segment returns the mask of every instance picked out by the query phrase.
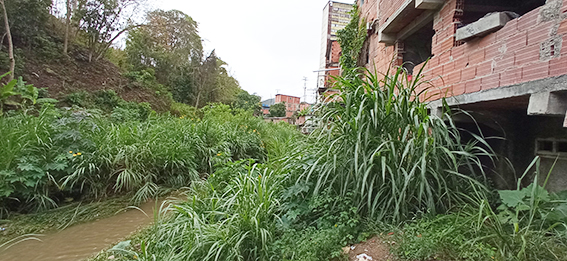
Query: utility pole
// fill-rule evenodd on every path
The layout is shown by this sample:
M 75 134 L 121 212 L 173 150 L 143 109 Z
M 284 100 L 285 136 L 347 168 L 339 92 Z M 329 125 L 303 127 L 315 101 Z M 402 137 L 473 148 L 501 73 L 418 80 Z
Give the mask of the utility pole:
M 307 77 L 303 77 L 304 85 L 304 96 L 303 98 L 306 103 L 307 99 Z

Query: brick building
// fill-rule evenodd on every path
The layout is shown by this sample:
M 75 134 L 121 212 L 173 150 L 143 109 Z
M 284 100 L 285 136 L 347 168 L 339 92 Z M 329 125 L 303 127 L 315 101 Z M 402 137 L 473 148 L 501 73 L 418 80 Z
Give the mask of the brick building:
M 295 112 L 299 111 L 300 107 L 300 97 L 290 96 L 289 95 L 277 94 L 275 98 L 275 104 L 283 102 L 285 102 L 286 108 L 286 116 L 284 116 L 288 118 L 292 117 Z
M 390 66 L 404 66 L 412 75 L 423 69 L 423 76 L 434 85 L 426 93 L 432 113 L 438 112 L 441 108 L 440 97 L 447 97 L 448 105 L 470 111 L 478 122 L 473 122 L 470 118 L 455 118 L 460 127 L 474 131 L 478 123 L 485 136 L 499 136 L 505 139 L 490 139 L 491 144 L 497 153 L 510 159 L 513 167 L 500 160 L 493 168 L 498 175 L 493 179 L 499 188 L 514 187 L 517 175 L 521 175 L 536 154 L 542 158 L 541 171 L 546 175 L 557 158 L 557 163 L 553 169 L 548 188 L 552 190 L 567 189 L 567 0 L 357 0 L 361 13 L 367 23 L 368 33 L 359 61 L 362 66 L 384 73 Z M 429 63 L 423 63 L 430 57 Z
M 332 76 L 337 76 L 340 74 L 339 67 L 339 60 L 341 53 L 341 49 L 339 44 L 337 41 L 337 32 L 345 27 L 350 22 L 351 18 L 349 13 L 353 8 L 352 4 L 348 4 L 334 1 L 329 1 L 326 5 L 323 11 L 323 16 L 321 45 L 320 70 L 318 77 L 318 93 L 320 94 L 325 91 L 330 87 L 329 79 L 330 80 Z

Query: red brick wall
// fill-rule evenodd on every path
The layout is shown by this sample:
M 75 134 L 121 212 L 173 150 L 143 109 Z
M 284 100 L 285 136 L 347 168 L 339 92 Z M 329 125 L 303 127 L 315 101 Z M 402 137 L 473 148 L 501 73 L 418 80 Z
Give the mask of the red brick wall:
M 371 71 L 385 72 L 391 65 L 396 53 L 395 50 L 395 46 L 388 46 L 382 43 L 378 43 L 378 35 L 372 31 L 367 40 L 369 45 L 368 49 L 369 55 L 369 62 L 364 66 Z M 403 0 L 366 0 L 364 4 L 359 7 L 361 17 L 365 17 L 365 22 L 371 22 L 375 19 L 380 19 L 377 26 L 375 26 L 375 30 L 378 30 L 378 26 L 385 22 L 385 18 L 394 13 L 399 8 L 400 8 L 405 1 Z M 376 7 L 379 6 L 380 10 Z
M 331 63 L 338 63 L 341 53 L 341 49 L 340 45 L 337 41 L 333 41 L 332 43 L 331 50 Z
M 432 58 L 424 68 L 424 76 L 436 87 L 428 91 L 432 99 L 439 99 L 440 95 L 452 96 L 516 84 L 559 75 L 567 74 L 567 0 L 563 0 L 563 4 L 559 14 L 559 18 L 548 21 L 542 21 L 541 7 L 509 22 L 501 29 L 488 35 L 461 43 L 456 43 L 454 36 L 456 29 L 456 25 L 462 14 L 461 8 L 462 0 L 448 0 L 434 17 L 434 28 L 436 32 L 432 40 Z M 385 72 L 389 66 L 396 53 L 395 46 L 388 46 L 377 42 L 377 34 L 369 36 L 370 44 L 371 64 L 366 65 L 370 69 L 376 68 L 378 72 Z M 384 18 L 390 15 L 405 1 L 400 0 L 381 0 L 379 11 L 382 23 Z M 553 56 L 542 55 L 542 47 L 553 50 Z M 372 17 L 372 12 L 363 8 L 363 14 L 367 17 Z M 367 0 L 365 6 L 380 0 Z M 414 72 L 418 72 L 422 64 L 415 67 Z M 551 41 L 556 41 L 552 47 Z
M 295 111 L 299 110 L 300 98 L 300 97 L 278 94 L 275 98 L 275 103 L 285 102 L 286 106 L 286 117 L 291 117 Z

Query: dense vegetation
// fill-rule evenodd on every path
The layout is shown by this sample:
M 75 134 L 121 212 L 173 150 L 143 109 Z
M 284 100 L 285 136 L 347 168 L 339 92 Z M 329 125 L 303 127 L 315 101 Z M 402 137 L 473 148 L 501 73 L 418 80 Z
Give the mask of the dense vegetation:
M 442 116 L 429 115 L 422 97 L 428 95 L 414 91 L 422 82 L 418 74 L 410 81 L 402 68 L 386 73 L 383 79 L 354 67 L 360 41 L 351 42 L 348 60 L 343 59 L 345 76 L 336 79 L 334 86 L 342 92 L 316 110 L 315 132 L 304 137 L 291 125 L 266 123 L 259 116 L 259 98 L 240 90 L 238 82 L 228 74 L 224 62 L 212 52 L 204 55 L 195 20 L 178 11 L 150 10 L 142 24 L 127 24 L 124 15 L 141 4 L 133 0 L 80 0 L 76 6 L 67 5 L 68 15 L 57 18 L 50 13 L 51 1 L 19 0 L 5 3 L 14 31 L 17 66 L 13 75 L 18 76 L 25 71 L 23 50 L 27 48 L 46 60 L 69 59 L 68 54 L 85 54 L 85 61 L 96 63 L 107 57 L 122 69 L 132 88 L 147 89 L 174 100 L 168 110 L 156 114 L 151 104 L 126 101 L 113 89 L 70 92 L 59 102 L 48 97 L 45 92 L 19 78 L 3 83 L 0 92 L 0 148 L 0 219 L 16 213 L 40 212 L 63 205 L 67 199 L 88 201 L 123 194 L 136 203 L 176 190 L 184 190 L 188 200 L 160 210 L 153 225 L 139 237 L 139 247 L 124 241 L 108 251 L 118 260 L 326 260 L 344 257 L 340 248 L 383 232 L 397 242 L 392 248 L 399 258 L 410 260 L 564 260 L 567 255 L 567 194 L 546 192 L 545 182 L 538 182 L 538 159 L 534 160 L 521 179 L 535 179 L 531 186 L 510 191 L 495 191 L 485 177 L 480 157 L 491 159 L 493 153 L 483 137 L 469 132 L 465 137 L 450 119 L 453 113 L 465 113 L 447 108 Z M 127 33 L 126 50 L 109 48 L 113 40 L 123 33 Z M 359 38 L 360 22 L 352 22 L 345 33 L 347 38 Z M 61 31 L 48 29 L 48 25 L 69 28 Z M 2 50 L 0 59 L 8 60 L 10 55 Z
M 286 140 L 286 145 L 260 164 L 252 159 L 222 162 L 208 179 L 192 183 L 185 202 L 160 211 L 152 228 L 139 240 L 141 248 L 137 250 L 128 241 L 116 246 L 100 258 L 107 258 L 111 253 L 124 260 L 326 260 L 344 257 L 340 247 L 365 239 L 371 234 L 382 234 L 384 239 L 395 243 L 391 249 L 402 260 L 563 260 L 567 250 L 565 228 L 567 202 L 564 193 L 557 194 L 549 193 L 542 186 L 532 185 L 512 191 L 494 191 L 484 177 L 478 157 L 492 154 L 481 135 L 464 141 L 459 130 L 452 122 L 447 111 L 443 117 L 429 115 L 415 88 L 422 83 L 419 77 L 407 82 L 403 68 L 381 79 L 371 74 L 339 78 L 336 84 L 341 90 L 335 102 L 319 108 L 318 129 L 306 138 Z M 537 158 L 521 178 L 537 178 Z
M 142 9 L 145 5 L 144 0 L 70 0 L 60 4 L 49 0 L 17 0 L 5 2 L 9 27 L 0 27 L 0 33 L 5 33 L 10 29 L 13 42 L 3 40 L 0 44 L 0 71 L 11 71 L 9 59 L 14 56 L 15 64 L 14 72 L 6 77 L 21 77 L 39 88 L 48 87 L 50 92 L 44 94 L 68 104 L 66 97 L 88 96 L 100 91 L 113 91 L 127 101 L 149 102 L 152 109 L 162 112 L 167 111 L 173 102 L 183 103 L 200 108 L 211 102 L 219 102 L 227 104 L 238 103 L 242 92 L 239 82 L 230 75 L 227 63 L 217 57 L 215 51 L 205 53 L 198 31 L 197 22 L 181 11 L 148 10 L 145 15 Z M 114 47 L 118 40 L 126 38 L 123 48 Z
M 50 105 L 45 105 L 36 112 L 10 112 L 8 116 L 0 118 L 0 128 L 4 137 L 0 142 L 4 149 L 0 159 L 0 206 L 4 215 L 9 210 L 35 210 L 55 207 L 65 197 L 101 198 L 110 194 L 134 192 L 133 201 L 139 202 L 162 193 L 165 188 L 180 188 L 213 172 L 216 164 L 230 160 L 253 158 L 261 162 L 268 157 L 266 147 L 275 146 L 273 141 L 294 130 L 289 127 L 268 125 L 248 111 L 232 111 L 228 105 L 212 104 L 190 115 L 175 116 L 151 114 L 143 105 L 126 104 L 122 107 L 116 107 L 107 116 L 100 110 L 79 108 L 57 109 Z

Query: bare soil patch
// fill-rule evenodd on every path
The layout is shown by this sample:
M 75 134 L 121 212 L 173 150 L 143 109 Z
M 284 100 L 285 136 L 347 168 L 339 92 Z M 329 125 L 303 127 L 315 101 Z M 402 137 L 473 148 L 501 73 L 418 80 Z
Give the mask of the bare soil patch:
M 373 258 L 371 260 L 376 261 L 393 261 L 397 260 L 394 255 L 390 252 L 390 246 L 388 243 L 388 239 L 384 237 L 375 236 L 363 242 L 344 248 L 345 252 L 348 250 L 349 261 L 363 261 L 371 259 L 364 259 L 363 255 Z
M 69 57 L 46 61 L 42 61 L 33 54 L 26 55 L 24 79 L 29 83 L 39 88 L 48 88 L 48 92 L 50 97 L 63 101 L 66 95 L 74 92 L 85 91 L 92 93 L 101 90 L 113 90 L 126 101 L 143 102 L 147 102 L 151 104 L 153 109 L 157 111 L 165 111 L 169 109 L 169 102 L 165 97 L 161 97 L 152 90 L 131 82 L 130 80 L 123 76 L 120 69 L 108 60 L 104 59 L 93 62 L 86 60 L 86 54 L 76 49 Z

